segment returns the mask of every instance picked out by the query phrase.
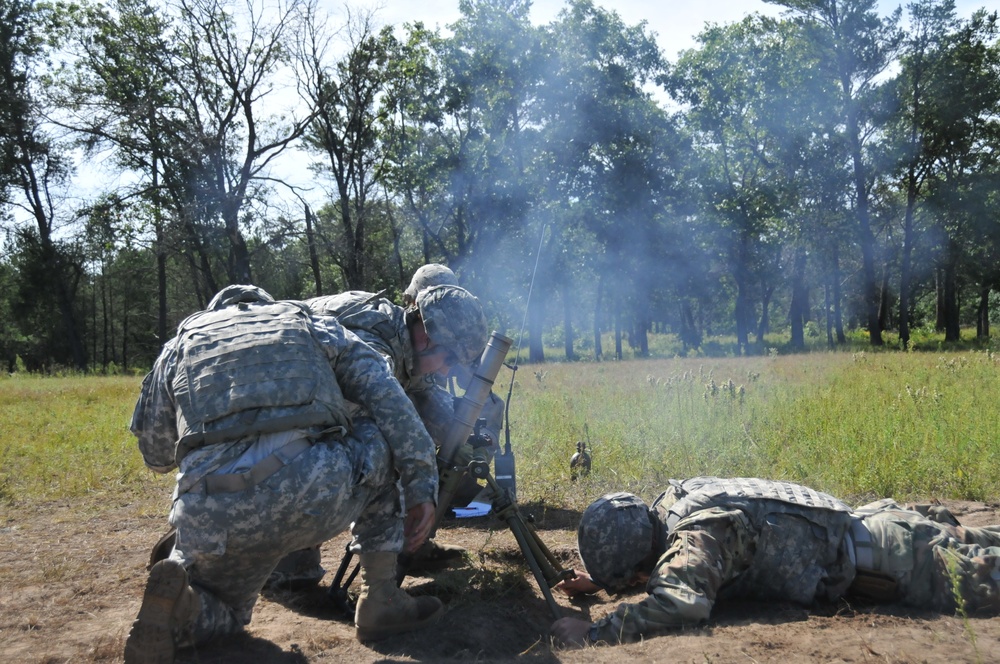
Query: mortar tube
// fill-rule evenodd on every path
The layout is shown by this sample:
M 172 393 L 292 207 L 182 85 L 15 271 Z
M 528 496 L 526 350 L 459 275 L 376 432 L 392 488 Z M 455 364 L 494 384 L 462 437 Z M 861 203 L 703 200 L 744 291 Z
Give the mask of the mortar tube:
M 513 340 L 494 330 L 488 341 L 480 360 L 479 365 L 466 387 L 465 394 L 456 405 L 452 423 L 442 443 L 439 454 L 444 466 L 442 475 L 464 471 L 464 469 L 456 471 L 452 470 L 453 462 L 460 445 L 466 442 L 473 431 L 478 417 L 488 398 L 500 369 Z M 458 481 L 441 482 L 443 487 L 439 495 L 436 524 L 439 524 L 450 505 L 457 488 Z

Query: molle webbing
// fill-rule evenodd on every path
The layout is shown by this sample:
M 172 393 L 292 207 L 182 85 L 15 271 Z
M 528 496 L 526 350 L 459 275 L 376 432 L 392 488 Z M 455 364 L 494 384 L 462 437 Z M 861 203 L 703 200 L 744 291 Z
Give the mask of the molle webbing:
M 183 322 L 178 332 L 178 358 L 173 385 L 177 406 L 179 439 L 176 457 L 178 461 L 191 449 L 253 434 L 319 426 L 348 426 L 344 399 L 325 353 L 315 337 L 308 312 L 296 304 L 279 302 L 241 305 L 193 315 Z
M 740 507 L 750 507 L 753 503 L 769 501 L 830 511 L 850 513 L 850 507 L 834 497 L 794 483 L 750 478 L 736 478 L 728 479 L 709 477 L 699 477 L 684 481 L 681 485 L 684 495 L 670 506 L 666 525 L 671 531 L 677 522 L 696 511 L 717 506 Z

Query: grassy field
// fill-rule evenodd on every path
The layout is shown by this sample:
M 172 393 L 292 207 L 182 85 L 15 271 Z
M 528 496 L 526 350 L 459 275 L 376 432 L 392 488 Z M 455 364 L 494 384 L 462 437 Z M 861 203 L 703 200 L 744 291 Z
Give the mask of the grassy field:
M 17 503 L 78 497 L 100 493 L 122 495 L 145 492 L 151 483 L 172 487 L 172 477 L 158 477 L 144 467 L 128 425 L 142 377 L 44 377 L 16 374 L 0 379 L 0 501 Z
M 856 502 L 884 496 L 989 500 L 1000 496 L 1000 354 L 972 350 L 955 353 L 814 353 L 802 355 L 520 365 L 510 406 L 511 442 L 516 453 L 519 499 L 580 509 L 605 490 L 626 489 L 652 498 L 667 478 L 709 474 L 725 476 L 745 475 L 796 480 Z M 146 471 L 127 427 L 141 379 L 134 377 L 49 378 L 17 375 L 0 378 L 0 501 L 18 504 L 103 493 L 126 499 L 142 494 L 168 495 L 173 479 Z M 586 440 L 593 456 L 593 472 L 585 480 L 570 482 L 568 461 L 578 440 Z M 505 399 L 512 373 L 504 368 L 496 391 Z

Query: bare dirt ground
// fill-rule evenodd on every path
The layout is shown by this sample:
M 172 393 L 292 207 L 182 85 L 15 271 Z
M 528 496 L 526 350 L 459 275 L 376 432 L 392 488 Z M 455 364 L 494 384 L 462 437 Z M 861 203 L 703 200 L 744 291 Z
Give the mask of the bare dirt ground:
M 329 570 L 321 588 L 309 592 L 269 591 L 262 596 L 246 634 L 194 651 L 183 651 L 181 661 L 194 663 L 433 662 L 443 661 L 638 662 L 1000 662 L 1000 619 L 943 616 L 891 607 L 840 605 L 813 609 L 745 602 L 718 606 L 711 622 L 703 627 L 626 646 L 567 650 L 551 645 L 547 631 L 553 617 L 527 569 L 521 564 L 514 538 L 498 519 L 491 517 L 447 522 L 438 535 L 441 541 L 464 545 L 471 552 L 465 567 L 405 581 L 410 592 L 435 594 L 448 605 L 441 623 L 420 633 L 392 638 L 369 647 L 354 641 L 352 624 L 337 619 L 328 603 L 325 588 L 338 566 L 345 539 L 341 538 L 324 546 L 324 566 Z M 139 608 L 149 547 L 164 530 L 165 517 L 121 499 L 117 505 L 98 498 L 28 506 L 0 506 L 0 661 L 13 663 L 120 662 L 126 633 Z M 521 510 L 534 514 L 541 537 L 568 567 L 579 565 L 575 550 L 575 527 L 579 514 L 529 504 Z M 948 506 L 968 525 L 1000 524 L 1000 504 L 948 502 Z M 596 619 L 621 601 L 602 595 L 579 602 L 556 596 L 564 615 Z

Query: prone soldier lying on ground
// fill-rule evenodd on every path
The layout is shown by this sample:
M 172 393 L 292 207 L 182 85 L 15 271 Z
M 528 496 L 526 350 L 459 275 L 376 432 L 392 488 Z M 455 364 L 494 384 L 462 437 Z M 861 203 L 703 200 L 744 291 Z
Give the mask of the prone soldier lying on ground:
M 593 623 L 566 617 L 554 622 L 551 633 L 558 641 L 573 646 L 629 642 L 707 621 L 717 599 L 743 598 L 808 604 L 851 596 L 877 602 L 898 602 L 915 607 L 947 612 L 955 611 L 958 596 L 966 613 L 1000 611 L 1000 526 L 964 527 L 944 508 L 934 504 L 903 509 L 889 498 L 854 509 L 832 496 L 793 483 L 745 478 L 698 477 L 682 481 L 674 480 L 650 507 L 631 493 L 610 493 L 591 504 L 583 514 L 578 531 L 579 553 L 586 569 L 557 586 L 570 596 L 602 590 L 614 593 L 645 582 L 648 596 L 636 603 L 622 603 L 613 613 Z

